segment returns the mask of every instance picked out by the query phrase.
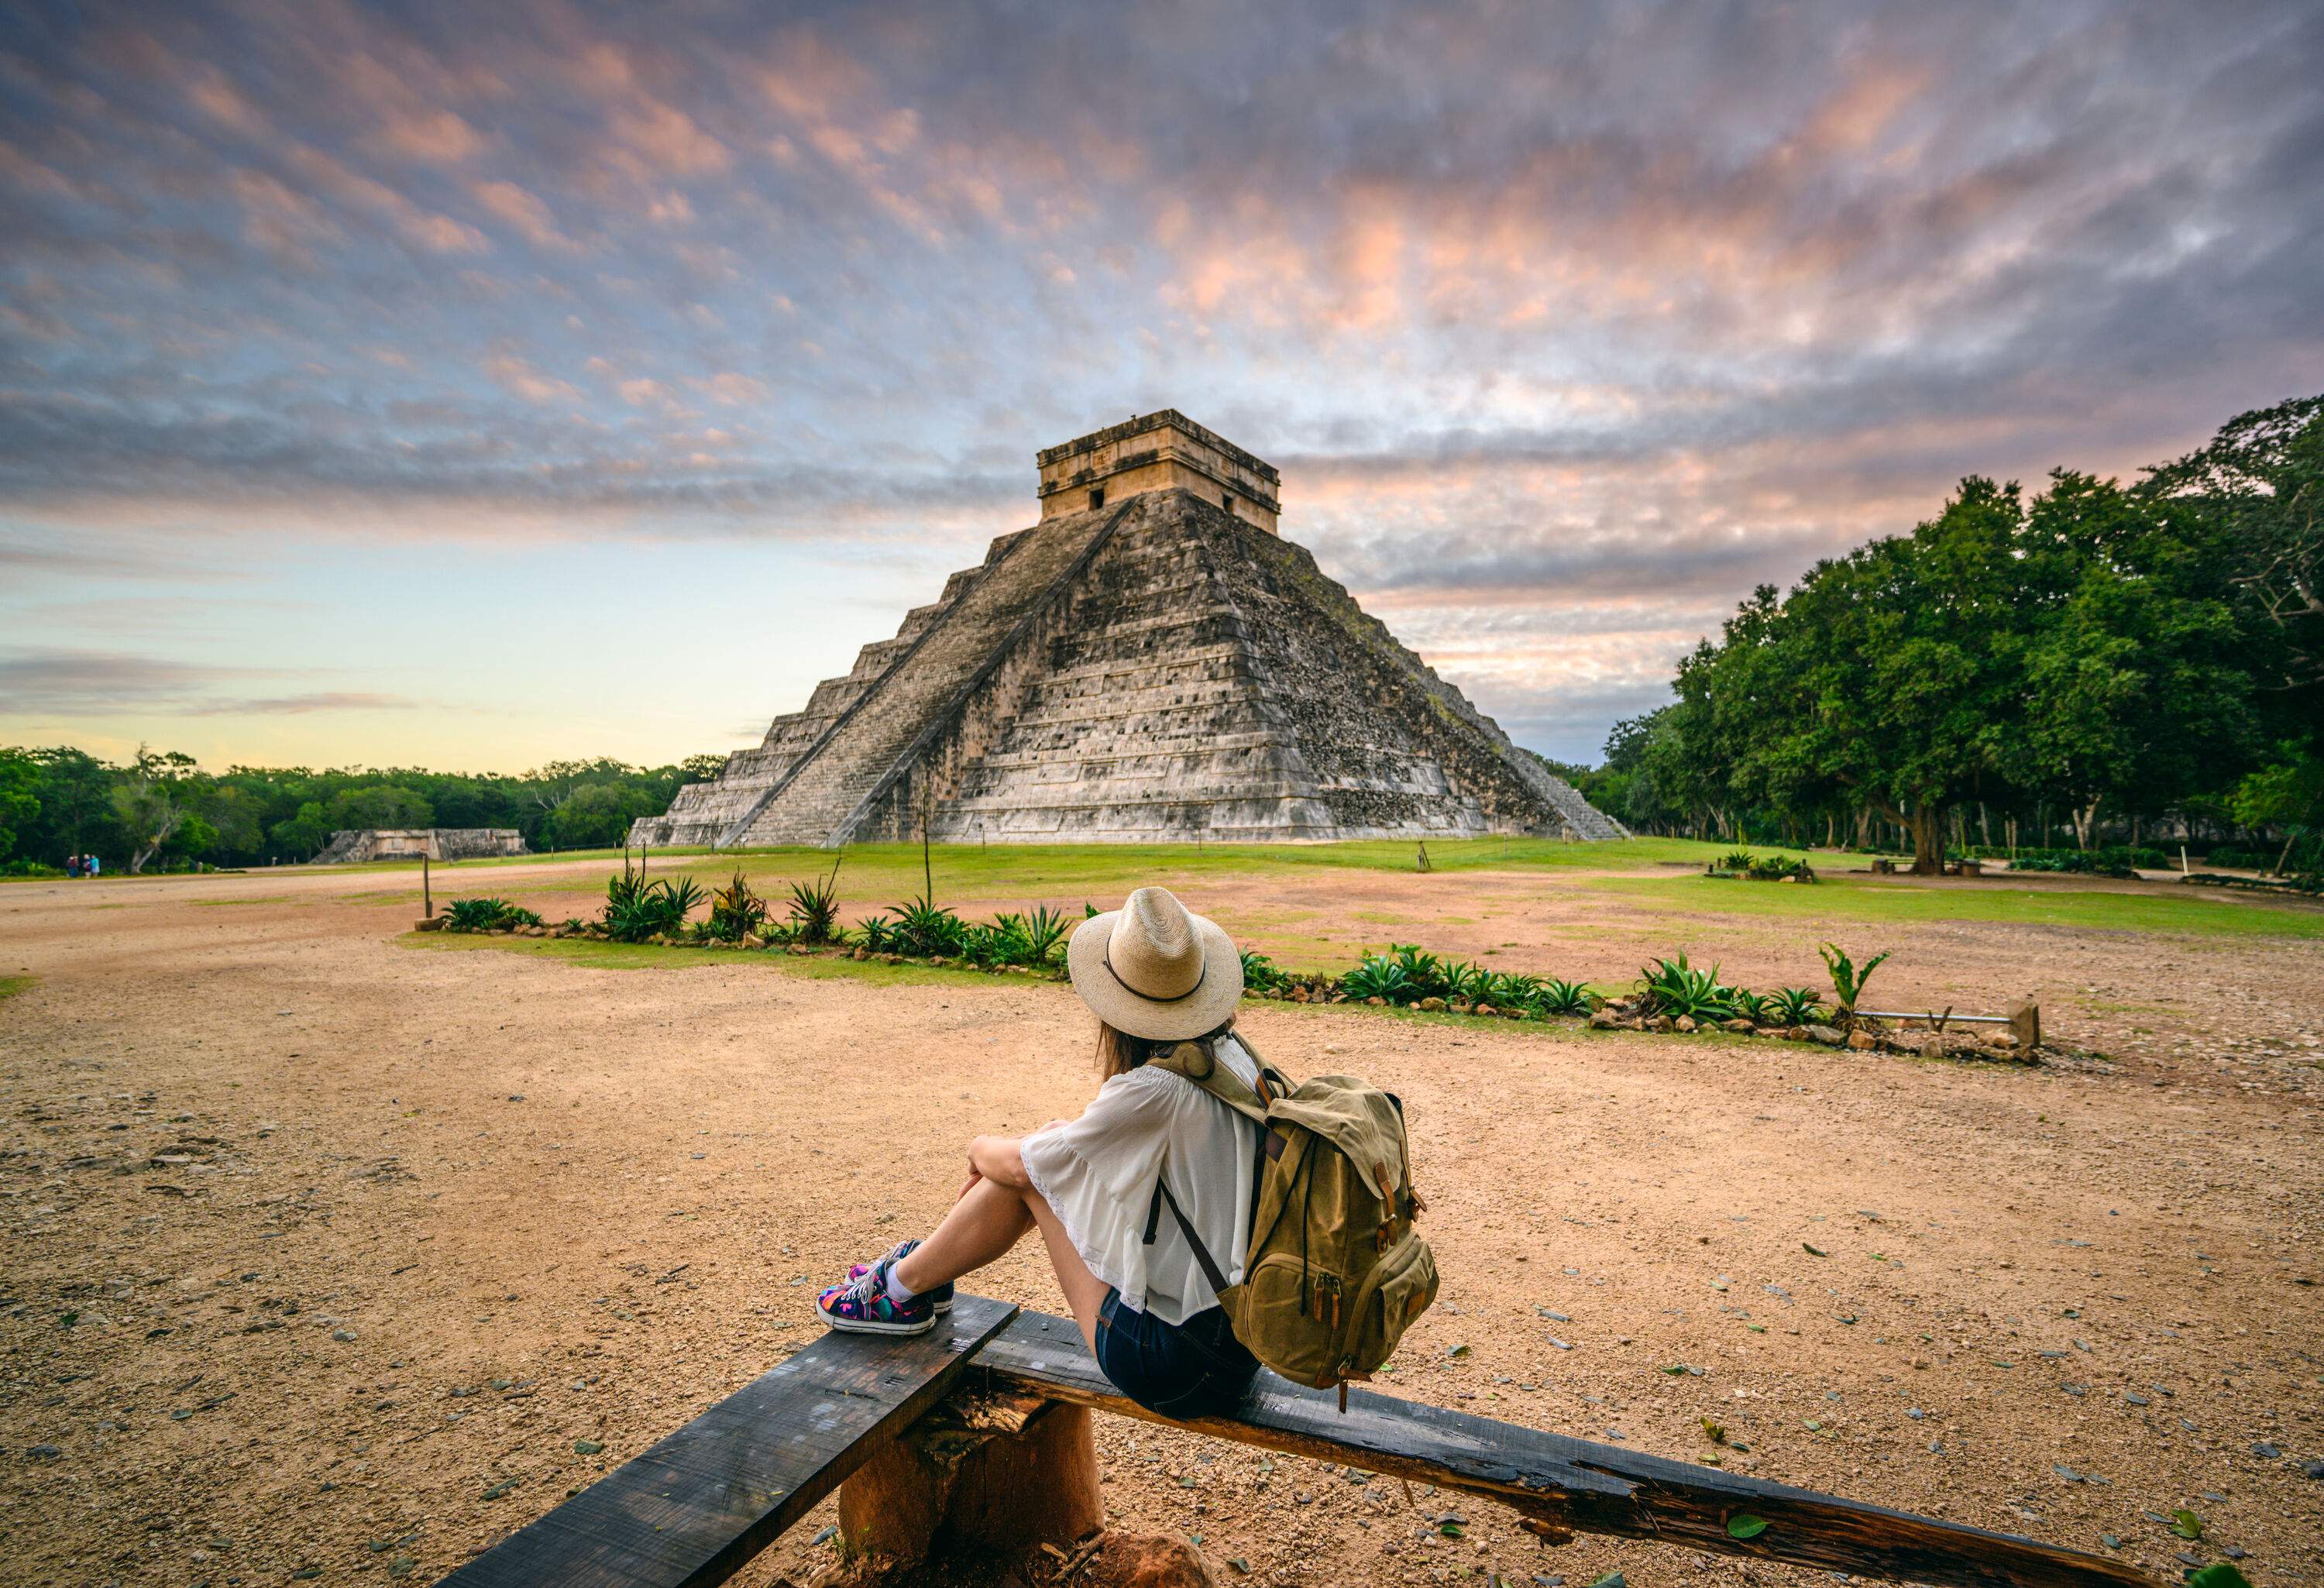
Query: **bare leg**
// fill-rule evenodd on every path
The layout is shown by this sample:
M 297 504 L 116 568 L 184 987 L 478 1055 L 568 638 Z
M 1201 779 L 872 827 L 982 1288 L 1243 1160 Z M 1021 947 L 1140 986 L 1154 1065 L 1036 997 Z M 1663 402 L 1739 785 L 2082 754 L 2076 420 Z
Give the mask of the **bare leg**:
M 901 1285 L 916 1292 L 957 1279 L 996 1260 L 1013 1247 L 1030 1228 L 1039 1228 L 1058 1280 L 1082 1334 L 1093 1351 L 1096 1315 L 1109 1287 L 1093 1276 L 1074 1246 L 1062 1223 L 1039 1193 L 1029 1186 L 1020 1190 L 982 1178 L 961 1197 L 933 1233 L 894 1268 Z
M 913 1292 L 923 1291 L 992 1262 L 1011 1249 L 1033 1225 L 1020 1192 L 989 1179 L 981 1179 L 959 1198 L 935 1232 L 894 1268 L 896 1278 Z

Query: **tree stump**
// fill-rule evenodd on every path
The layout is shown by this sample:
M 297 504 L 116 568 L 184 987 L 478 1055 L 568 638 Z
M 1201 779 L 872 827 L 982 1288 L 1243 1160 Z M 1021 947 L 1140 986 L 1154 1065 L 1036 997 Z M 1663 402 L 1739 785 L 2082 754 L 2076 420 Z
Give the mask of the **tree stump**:
M 1102 1527 L 1103 1517 L 1090 1410 L 1025 1394 L 977 1392 L 957 1395 L 912 1426 L 850 1476 L 841 1487 L 839 1528 L 845 1555 L 878 1571 L 914 1568 L 934 1555 L 961 1553 L 986 1558 L 1021 1556 L 1048 1545 L 1070 1557 Z

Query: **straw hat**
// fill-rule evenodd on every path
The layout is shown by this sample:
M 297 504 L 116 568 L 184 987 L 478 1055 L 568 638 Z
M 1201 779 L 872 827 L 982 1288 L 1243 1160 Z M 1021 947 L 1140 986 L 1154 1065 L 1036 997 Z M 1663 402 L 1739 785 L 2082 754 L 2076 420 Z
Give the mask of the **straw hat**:
M 1121 909 L 1085 919 L 1071 941 L 1066 961 L 1074 989 L 1102 1020 L 1126 1034 L 1154 1040 L 1181 1040 L 1201 1036 L 1222 1025 L 1237 1008 L 1243 987 L 1240 956 L 1227 934 L 1213 921 L 1190 912 L 1166 889 L 1147 886 L 1131 893 Z

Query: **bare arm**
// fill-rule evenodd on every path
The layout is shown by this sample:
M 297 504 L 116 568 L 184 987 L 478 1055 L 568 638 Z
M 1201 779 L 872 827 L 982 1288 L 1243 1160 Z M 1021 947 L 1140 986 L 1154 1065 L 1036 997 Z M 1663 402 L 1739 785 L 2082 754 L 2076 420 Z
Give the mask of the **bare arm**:
M 973 1177 L 988 1178 L 1010 1188 L 1019 1190 L 1028 1188 L 1030 1182 L 1022 1160 L 1020 1139 L 997 1136 L 980 1136 L 972 1140 L 967 1152 Z

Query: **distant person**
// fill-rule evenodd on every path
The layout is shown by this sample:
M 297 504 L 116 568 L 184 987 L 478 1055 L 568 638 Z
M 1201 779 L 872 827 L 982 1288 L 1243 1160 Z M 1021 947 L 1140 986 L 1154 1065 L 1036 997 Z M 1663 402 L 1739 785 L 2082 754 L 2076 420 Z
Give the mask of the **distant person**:
M 78 879 L 82 874 L 82 860 L 80 855 L 77 853 L 69 856 L 66 865 L 66 873 L 69 879 Z
M 101 873 L 101 863 L 98 855 L 92 854 L 86 857 L 85 869 L 86 874 L 93 879 Z

